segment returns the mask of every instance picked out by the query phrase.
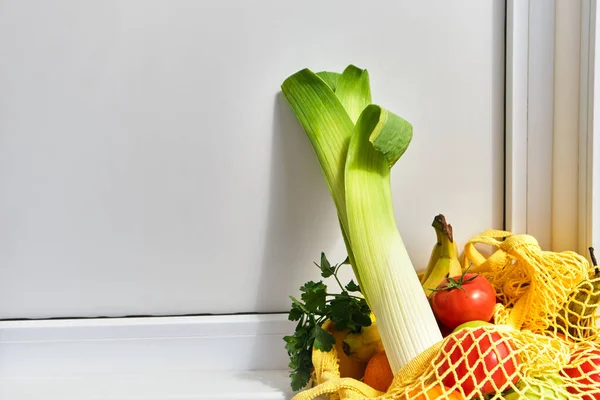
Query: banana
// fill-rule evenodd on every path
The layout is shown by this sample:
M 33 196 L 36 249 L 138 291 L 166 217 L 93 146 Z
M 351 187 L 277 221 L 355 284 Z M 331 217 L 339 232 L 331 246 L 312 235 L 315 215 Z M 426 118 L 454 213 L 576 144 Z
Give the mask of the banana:
M 458 256 L 458 247 L 456 243 L 453 239 L 453 233 L 452 226 L 447 223 L 444 216 L 441 214 L 435 217 L 432 225 L 435 229 L 438 237 L 439 249 L 439 254 L 429 274 L 425 273 L 422 283 L 423 289 L 428 297 L 436 287 L 447 277 L 458 276 L 462 274 L 462 268 Z M 435 260 L 435 254 L 436 246 L 431 254 Z M 430 264 L 433 262 L 430 258 Z
M 347 356 L 343 351 L 343 339 L 352 331 L 348 330 L 338 331 L 331 329 L 328 331 L 336 338 L 335 347 L 337 354 L 340 377 L 348 377 L 356 379 L 362 379 L 367 363 Z
M 372 325 L 362 328 L 361 332 L 348 334 L 343 341 L 342 347 L 345 354 L 353 359 L 365 362 L 369 361 L 373 355 L 380 351 L 384 350 L 379 331 L 375 321 L 375 316 L 371 314 Z
M 440 226 L 439 223 L 435 223 L 439 216 L 441 221 L 442 217 L 445 220 L 443 215 L 437 216 L 432 225 L 435 229 L 437 241 L 434 245 L 431 252 L 427 268 L 420 276 L 421 283 L 423 283 L 427 280 L 434 268 L 436 264 L 440 257 L 442 246 L 442 229 L 435 226 Z M 453 245 L 457 256 L 459 252 L 457 243 L 453 240 Z
M 440 255 L 442 244 L 442 237 L 440 229 L 435 229 L 436 236 L 438 241 L 434 245 L 432 249 L 427 267 L 421 278 L 421 283 L 424 283 L 428 278 L 433 270 L 435 265 L 440 257 Z M 431 225 L 435 227 L 435 219 L 433 224 Z

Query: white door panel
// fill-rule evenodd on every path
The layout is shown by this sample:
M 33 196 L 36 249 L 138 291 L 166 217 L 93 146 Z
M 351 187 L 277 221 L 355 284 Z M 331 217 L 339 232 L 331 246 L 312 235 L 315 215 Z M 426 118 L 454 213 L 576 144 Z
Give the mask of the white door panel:
M 454 226 L 459 243 L 487 228 L 503 228 L 504 1 L 320 1 L 242 0 L 208 1 L 0 1 L 0 318 L 284 311 L 289 305 L 288 295 L 309 279 L 319 279 L 313 262 L 322 250 L 339 262 L 345 257 L 335 211 L 308 141 L 278 90 L 283 79 L 301 68 L 342 70 L 349 62 L 370 70 L 374 101 L 406 118 L 414 124 L 414 140 L 392 174 L 398 226 L 417 269 L 424 268 L 435 236 L 430 224 L 435 214 L 443 212 Z

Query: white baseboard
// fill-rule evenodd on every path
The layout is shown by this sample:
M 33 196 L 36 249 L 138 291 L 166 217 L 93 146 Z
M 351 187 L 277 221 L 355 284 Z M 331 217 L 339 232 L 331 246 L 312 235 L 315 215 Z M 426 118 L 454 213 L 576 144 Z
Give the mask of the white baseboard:
M 291 396 L 287 374 L 287 358 L 282 337 L 294 330 L 284 314 L 260 315 L 140 318 L 0 322 L 0 398 L 10 400 L 32 399 L 57 400 L 78 399 L 144 400 L 173 399 L 285 399 Z

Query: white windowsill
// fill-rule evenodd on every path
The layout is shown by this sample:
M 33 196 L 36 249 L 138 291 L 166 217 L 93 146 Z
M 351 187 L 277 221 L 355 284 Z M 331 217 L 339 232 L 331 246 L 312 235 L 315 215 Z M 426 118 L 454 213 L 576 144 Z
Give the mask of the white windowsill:
M 246 371 L 212 372 L 205 371 L 194 373 L 190 372 L 174 373 L 167 372 L 151 374 L 84 377 L 37 377 L 5 378 L 0 380 L 0 398 L 13 400 L 32 399 L 82 400 L 87 399 L 134 400 L 200 400 L 217 399 L 240 400 L 282 400 L 291 399 L 292 395 L 289 385 L 289 379 L 286 371 Z
M 58 400 L 116 400 L 229 399 L 234 400 L 257 399 L 292 399 L 286 363 L 287 359 L 282 338 L 294 329 L 284 314 L 266 315 L 179 317 L 37 321 L 0 322 L 0 398 L 14 400 L 29 399 Z
M 167 372 L 150 374 L 83 377 L 36 377 L 4 378 L 0 380 L 0 398 L 13 400 L 40 399 L 82 400 L 87 399 L 134 400 L 200 400 L 217 399 L 240 400 L 284 400 L 292 398 L 287 371 L 247 371 L 209 372 L 211 371 L 171 373 Z

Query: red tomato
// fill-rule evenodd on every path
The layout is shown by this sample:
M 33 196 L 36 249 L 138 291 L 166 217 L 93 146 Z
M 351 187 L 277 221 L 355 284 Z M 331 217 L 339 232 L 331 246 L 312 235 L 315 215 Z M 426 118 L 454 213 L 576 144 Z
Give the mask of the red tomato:
M 508 337 L 497 332 L 488 330 L 482 327 L 475 329 L 462 329 L 448 339 L 440 352 L 436 365 L 440 365 L 437 372 L 442 379 L 443 384 L 448 387 L 454 387 L 457 383 L 461 386 L 466 396 L 477 393 L 477 388 L 484 395 L 495 393 L 496 388 L 500 388 L 511 380 L 515 385 L 519 379 L 517 372 L 520 362 L 518 355 L 512 354 L 513 348 Z
M 573 394 L 580 394 L 582 400 L 600 400 L 600 393 L 581 394 L 581 392 L 585 392 L 587 388 L 584 386 L 592 386 L 596 389 L 600 389 L 600 350 L 594 349 L 590 350 L 578 350 L 573 353 L 571 357 L 570 366 L 565 368 L 562 373 L 575 380 L 577 385 L 583 385 L 580 389 L 574 386 L 567 386 L 568 391 Z
M 449 280 L 447 279 L 442 282 L 432 296 L 432 308 L 435 315 L 440 322 L 452 330 L 463 323 L 475 320 L 488 321 L 493 317 L 494 308 L 496 303 L 496 297 L 495 290 L 486 278 L 480 275 L 474 274 L 465 274 L 464 276 L 455 277 Z

